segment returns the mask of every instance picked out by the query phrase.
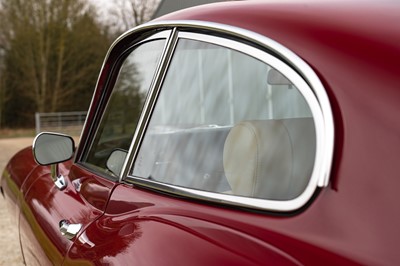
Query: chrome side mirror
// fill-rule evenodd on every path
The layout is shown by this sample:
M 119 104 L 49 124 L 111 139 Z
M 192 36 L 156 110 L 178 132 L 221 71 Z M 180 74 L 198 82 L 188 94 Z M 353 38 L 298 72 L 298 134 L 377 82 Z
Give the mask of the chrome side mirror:
M 69 136 L 57 133 L 43 132 L 38 135 L 34 140 L 33 145 L 33 153 L 35 161 L 39 164 L 44 166 L 51 165 L 51 175 L 53 180 L 55 184 L 58 189 L 62 190 L 68 186 L 65 180 L 64 176 L 59 174 L 57 164 L 71 159 L 74 154 L 75 144 L 73 138 Z
M 56 133 L 44 132 L 38 135 L 34 140 L 33 145 L 33 152 L 35 161 L 39 164 L 44 166 L 48 165 L 55 164 L 66 161 L 72 158 L 74 154 L 75 145 L 72 137 L 65 135 Z

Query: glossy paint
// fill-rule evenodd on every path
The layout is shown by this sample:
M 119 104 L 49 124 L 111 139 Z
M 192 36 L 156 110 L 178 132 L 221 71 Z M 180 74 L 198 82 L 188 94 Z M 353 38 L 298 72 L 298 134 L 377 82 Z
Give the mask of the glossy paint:
M 334 112 L 335 132 L 335 153 L 329 186 L 320 190 L 309 204 L 297 212 L 286 214 L 248 211 L 171 196 L 121 183 L 115 183 L 85 170 L 78 164 L 70 162 L 61 165 L 61 170 L 68 178 L 68 189 L 57 192 L 50 178 L 48 168 L 36 166 L 27 148 L 12 159 L 6 168 L 1 185 L 14 216 L 20 217 L 21 231 L 25 259 L 29 258 L 27 251 L 36 255 L 39 262 L 61 263 L 65 255 L 65 264 L 79 263 L 83 264 L 194 265 L 345 265 L 350 264 L 373 265 L 400 265 L 398 251 L 400 214 L 397 195 L 400 184 L 400 125 L 399 121 L 400 107 L 400 5 L 389 1 L 377 3 L 363 1 L 341 2 L 240 1 L 199 7 L 165 16 L 159 20 L 201 20 L 231 25 L 256 32 L 273 39 L 293 51 L 312 67 L 326 88 Z M 119 49 L 123 50 L 122 41 L 103 68 L 82 139 L 77 155 L 78 160 L 92 124 L 100 108 L 99 103 L 104 95 L 104 83 Z M 65 218 L 84 224 L 84 228 L 72 242 L 62 238 L 58 232 L 58 221 Z
M 135 188 L 131 186 L 120 184 L 114 191 L 104 215 L 93 224 L 80 236 L 71 249 L 67 260 L 67 264 L 79 262 L 83 259 L 98 264 L 120 264 L 145 265 L 149 263 L 153 265 L 187 265 L 190 261 L 190 265 L 261 265 L 267 256 L 272 264 L 287 265 L 299 264 L 296 260 L 267 242 L 260 240 L 260 236 L 252 236 L 230 226 L 230 217 L 235 212 L 226 211 L 192 202 L 188 202 L 177 199 L 167 198 L 163 195 Z M 231 215 L 226 215 L 227 219 L 221 220 L 224 213 Z M 232 243 L 241 243 L 236 245 Z
M 3 174 L 2 187 L 6 188 L 5 194 L 10 205 L 19 206 L 14 208 L 16 213 L 16 220 L 20 230 L 21 249 L 26 265 L 42 265 L 61 264 L 73 242 L 69 240 L 60 233 L 59 224 L 61 220 L 67 220 L 73 224 L 82 224 L 83 229 L 101 215 L 104 210 L 112 188 L 115 183 L 96 176 L 73 165 L 71 160 L 58 166 L 60 173 L 66 177 L 67 187 L 61 191 L 55 186 L 50 173 L 50 167 L 39 166 L 34 162 L 31 148 L 27 148 L 13 158 Z M 11 167 L 15 160 L 17 165 L 23 165 L 27 168 Z M 20 179 L 22 173 L 26 174 L 25 180 Z M 28 171 L 28 166 L 32 168 Z

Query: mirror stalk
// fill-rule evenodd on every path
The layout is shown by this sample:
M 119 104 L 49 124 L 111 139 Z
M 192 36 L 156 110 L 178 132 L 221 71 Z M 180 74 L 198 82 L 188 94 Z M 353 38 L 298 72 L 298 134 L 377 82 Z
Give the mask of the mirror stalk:
M 62 190 L 66 188 L 67 187 L 67 183 L 63 175 L 60 175 L 58 169 L 58 164 L 53 164 L 49 167 L 51 167 L 51 177 L 54 182 L 56 187 L 60 190 Z

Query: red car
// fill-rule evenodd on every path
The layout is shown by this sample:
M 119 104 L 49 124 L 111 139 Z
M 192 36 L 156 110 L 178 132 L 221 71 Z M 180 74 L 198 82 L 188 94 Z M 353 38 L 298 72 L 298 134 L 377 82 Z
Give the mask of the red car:
M 355 2 L 239 1 L 202 6 L 174 13 L 133 29 L 117 39 L 108 52 L 101 71 L 80 142 L 76 150 L 72 138 L 61 134 L 43 133 L 37 136 L 32 148 L 26 148 L 14 156 L 4 170 L 1 183 L 3 195 L 13 211 L 19 230 L 22 253 L 26 264 L 45 264 L 186 265 L 400 265 L 400 209 L 397 196 L 400 185 L 400 5 L 394 1 Z

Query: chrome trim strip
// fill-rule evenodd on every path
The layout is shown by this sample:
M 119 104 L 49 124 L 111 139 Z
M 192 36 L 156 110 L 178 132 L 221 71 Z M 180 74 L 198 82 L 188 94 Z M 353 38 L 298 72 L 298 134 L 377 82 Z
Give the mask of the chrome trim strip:
M 129 154 L 130 160 L 125 162 L 122 178 L 127 176 L 137 154 L 137 149 L 143 136 L 144 131 L 147 126 L 161 83 L 170 59 L 173 49 L 172 42 L 176 42 L 176 32 L 181 27 L 187 29 L 192 27 L 194 32 L 198 30 L 208 30 L 215 33 L 226 34 L 248 40 L 267 49 L 273 54 L 279 56 L 277 58 L 254 47 L 230 40 L 198 33 L 180 32 L 179 37 L 195 38 L 203 41 L 208 39 L 213 42 L 218 38 L 224 40 L 215 43 L 224 46 L 230 42 L 235 43 L 235 47 L 246 46 L 245 50 L 239 50 L 248 54 L 248 50 L 255 50 L 254 52 L 269 64 L 275 66 L 286 75 L 289 72 L 288 77 L 299 89 L 306 99 L 311 108 L 316 126 L 317 142 L 316 160 L 312 176 L 306 190 L 298 197 L 292 200 L 282 201 L 251 198 L 203 191 L 166 184 L 129 176 L 125 181 L 151 188 L 180 195 L 209 201 L 265 210 L 290 212 L 300 208 L 308 202 L 314 193 L 317 187 L 324 187 L 328 185 L 332 162 L 334 143 L 334 131 L 333 116 L 328 97 L 324 88 L 318 77 L 309 65 L 293 52 L 270 38 L 244 29 L 217 23 L 197 21 L 157 21 L 142 25 L 124 34 L 116 42 L 128 35 L 158 28 L 175 28 L 173 41 L 169 44 L 167 56 L 168 62 L 164 62 L 161 70 L 157 73 L 158 78 L 151 90 L 152 95 L 152 100 L 146 103 L 145 113 L 140 120 L 140 128 L 136 133 Z
M 177 41 L 177 32 L 175 27 L 170 33 L 165 46 L 158 66 L 151 85 L 144 107 L 138 122 L 138 127 L 135 132 L 127 157 L 121 171 L 121 174 L 119 178 L 119 182 L 121 182 L 123 178 L 129 175 L 129 170 L 131 168 L 136 157 L 139 149 L 138 148 L 144 136 L 145 130 L 149 122 L 151 113 L 154 107 L 161 85 L 164 75 L 165 77 L 166 70 L 172 57 L 172 54 Z
M 271 211 L 288 212 L 296 210 L 305 205 L 308 201 L 308 200 L 304 202 L 304 197 L 299 197 L 289 201 L 280 201 L 246 197 L 242 196 L 218 193 L 192 189 L 164 183 L 162 183 L 146 179 L 135 178 L 127 180 L 130 183 L 144 187 L 149 189 L 153 189 L 165 192 L 171 194 L 181 196 L 188 198 L 197 199 L 220 204 L 225 204 L 253 209 Z

